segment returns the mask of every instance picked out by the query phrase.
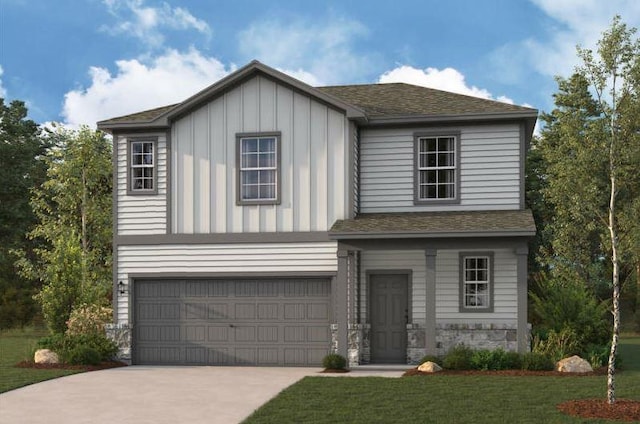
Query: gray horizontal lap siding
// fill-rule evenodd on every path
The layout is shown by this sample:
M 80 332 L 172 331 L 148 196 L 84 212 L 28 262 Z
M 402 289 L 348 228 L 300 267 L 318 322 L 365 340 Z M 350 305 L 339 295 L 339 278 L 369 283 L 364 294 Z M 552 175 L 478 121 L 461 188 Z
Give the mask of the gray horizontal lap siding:
M 127 190 L 128 179 L 127 148 L 127 135 L 117 135 L 114 140 L 117 147 L 116 195 L 117 199 L 116 205 L 117 229 L 119 235 L 146 234 L 165 234 L 167 230 L 167 150 L 166 135 L 162 133 L 149 133 L 154 137 L 158 137 L 157 146 L 157 164 L 156 169 L 158 190 L 157 194 L 141 195 L 128 195 Z M 135 134 L 135 139 L 142 139 L 143 135 Z
M 426 130 L 414 128 L 386 129 L 365 129 L 361 131 L 360 160 L 360 209 L 361 213 L 464 210 L 499 210 L 520 208 L 520 152 L 520 126 L 516 124 L 465 126 L 450 129 L 461 133 L 460 163 L 460 203 L 448 205 L 414 205 L 414 133 Z M 442 129 L 442 134 L 446 134 L 448 130 Z

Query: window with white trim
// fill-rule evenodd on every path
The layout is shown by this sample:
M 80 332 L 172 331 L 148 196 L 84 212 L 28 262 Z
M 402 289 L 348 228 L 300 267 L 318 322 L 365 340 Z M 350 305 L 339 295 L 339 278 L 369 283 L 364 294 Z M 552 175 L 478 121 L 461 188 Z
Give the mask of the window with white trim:
M 257 135 L 255 136 L 238 136 L 238 204 L 274 204 L 279 202 L 279 135 Z
M 156 192 L 156 158 L 155 153 L 156 145 L 155 141 L 142 140 L 138 141 L 136 140 L 129 143 L 130 176 L 129 191 L 133 193 Z
M 472 309 L 485 310 L 491 308 L 491 257 L 489 256 L 462 256 L 462 305 L 463 309 Z
M 449 135 L 451 136 L 421 136 L 417 137 L 417 186 L 416 201 L 451 200 L 456 199 L 456 153 L 457 136 Z

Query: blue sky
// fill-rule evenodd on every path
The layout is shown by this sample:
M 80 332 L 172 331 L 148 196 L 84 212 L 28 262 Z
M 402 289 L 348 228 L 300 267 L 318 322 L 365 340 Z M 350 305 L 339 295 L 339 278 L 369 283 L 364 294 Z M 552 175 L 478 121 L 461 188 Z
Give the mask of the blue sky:
M 27 101 L 31 118 L 40 123 L 56 121 L 75 126 L 154 107 L 179 102 L 254 58 L 314 85 L 389 82 L 401 81 L 551 110 L 556 75 L 568 76 L 577 62 L 575 54 L 576 43 L 591 49 L 616 13 L 630 26 L 640 27 L 640 0 L 542 0 L 354 1 L 288 1 L 72 0 L 0 0 L 0 96 Z

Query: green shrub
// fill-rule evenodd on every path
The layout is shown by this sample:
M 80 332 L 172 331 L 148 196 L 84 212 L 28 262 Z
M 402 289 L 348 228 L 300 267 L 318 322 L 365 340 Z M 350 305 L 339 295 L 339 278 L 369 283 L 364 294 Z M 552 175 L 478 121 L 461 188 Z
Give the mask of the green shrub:
M 554 369 L 555 365 L 554 361 L 548 356 L 542 353 L 536 352 L 531 352 L 523 354 L 521 358 L 522 362 L 522 370 L 539 371 L 549 371 Z
M 521 368 L 521 360 L 520 355 L 516 352 L 506 351 L 502 348 L 498 348 L 493 350 L 489 350 L 485 349 L 473 351 L 471 359 L 471 365 L 473 369 L 482 370 L 496 370 L 519 369 Z
M 550 334 L 552 330 L 557 335 L 572 335 L 571 350 L 576 350 L 575 354 L 584 350 L 589 344 L 604 345 L 608 343 L 611 333 L 611 324 L 608 301 L 599 301 L 593 292 L 586 287 L 582 282 L 569 282 L 556 279 L 548 278 L 538 281 L 540 295 L 531 292 L 533 320 L 537 323 L 536 329 L 542 340 L 546 339 L 545 334 Z
M 66 362 L 73 365 L 98 365 L 102 360 L 101 355 L 97 350 L 92 347 L 84 345 L 78 345 L 66 352 Z
M 437 364 L 440 366 L 442 366 L 442 358 L 439 357 L 434 355 L 427 355 L 423 357 L 422 357 L 418 364 L 422 364 L 426 362 L 432 362 Z
M 41 349 L 49 349 L 57 353 L 62 361 L 66 363 L 71 363 L 71 354 L 76 355 L 75 351 L 80 347 L 85 348 L 89 348 L 95 351 L 99 356 L 99 362 L 110 360 L 115 356 L 118 350 L 117 345 L 111 340 L 104 335 L 95 333 L 91 334 L 69 335 L 57 334 L 40 339 L 36 346 Z
M 342 370 L 346 368 L 346 359 L 342 356 L 338 354 L 329 354 L 324 357 L 322 364 L 325 369 L 329 369 Z
M 467 370 L 472 369 L 472 365 L 471 360 L 473 354 L 473 350 L 466 346 L 461 344 L 456 346 L 449 351 L 444 358 L 442 364 L 443 368 L 451 370 Z
M 558 361 L 569 356 L 581 354 L 581 351 L 579 337 L 573 329 L 567 327 L 558 332 L 551 330 L 546 335 L 538 335 L 534 336 L 532 352 L 535 352 L 544 354 L 551 358 L 554 361 Z

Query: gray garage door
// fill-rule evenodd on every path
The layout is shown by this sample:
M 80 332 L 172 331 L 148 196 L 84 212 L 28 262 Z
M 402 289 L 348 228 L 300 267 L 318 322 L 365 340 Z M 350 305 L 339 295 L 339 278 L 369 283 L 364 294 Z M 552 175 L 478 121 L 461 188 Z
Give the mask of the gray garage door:
M 272 279 L 242 280 L 135 280 L 134 285 L 134 364 L 163 364 L 297 366 L 318 366 L 328 352 L 330 345 L 330 282 L 322 279 Z

